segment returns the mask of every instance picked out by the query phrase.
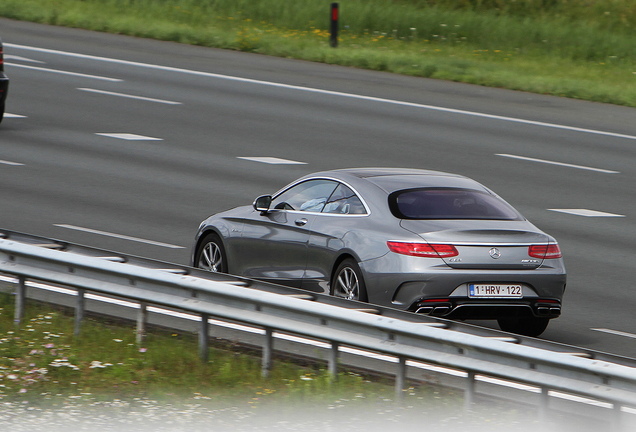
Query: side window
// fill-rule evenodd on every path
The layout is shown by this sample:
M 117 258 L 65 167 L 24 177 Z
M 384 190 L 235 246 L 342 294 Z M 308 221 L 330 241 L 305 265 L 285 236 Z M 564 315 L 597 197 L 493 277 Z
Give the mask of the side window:
M 337 185 L 336 181 L 326 180 L 310 180 L 296 185 L 280 194 L 273 201 L 271 207 L 272 209 L 314 212 L 321 212 L 326 202 L 333 192 Z
M 340 184 L 333 193 L 324 207 L 322 213 L 341 214 L 365 214 L 367 213 L 365 208 L 358 196 L 349 188 L 343 184 Z

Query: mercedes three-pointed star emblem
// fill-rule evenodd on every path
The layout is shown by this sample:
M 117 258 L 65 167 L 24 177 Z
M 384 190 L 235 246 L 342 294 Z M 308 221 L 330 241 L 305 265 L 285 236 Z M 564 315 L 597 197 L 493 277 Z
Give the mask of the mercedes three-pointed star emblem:
M 490 254 L 491 258 L 496 259 L 500 258 L 501 254 L 501 252 L 496 248 L 494 247 L 489 250 L 489 256 Z

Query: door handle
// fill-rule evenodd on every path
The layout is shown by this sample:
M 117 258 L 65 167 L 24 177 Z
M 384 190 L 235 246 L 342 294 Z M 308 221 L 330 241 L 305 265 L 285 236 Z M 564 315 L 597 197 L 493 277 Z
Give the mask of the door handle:
M 309 221 L 305 218 L 303 218 L 295 220 L 295 224 L 298 226 L 303 226 L 307 224 L 308 222 Z

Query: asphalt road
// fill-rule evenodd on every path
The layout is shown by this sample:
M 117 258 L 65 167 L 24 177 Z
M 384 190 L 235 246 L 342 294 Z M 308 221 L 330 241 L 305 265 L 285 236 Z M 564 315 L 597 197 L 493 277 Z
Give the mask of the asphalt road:
M 636 358 L 636 301 L 632 279 L 636 271 L 635 234 L 636 110 L 628 108 L 320 64 L 11 21 L 0 18 L 0 35 L 5 43 L 5 69 L 11 80 L 6 119 L 0 126 L 0 227 L 178 263 L 188 263 L 192 238 L 200 221 L 215 212 L 250 202 L 258 195 L 273 192 L 299 176 L 317 170 L 366 166 L 414 167 L 460 173 L 484 183 L 511 203 L 540 228 L 558 238 L 569 271 L 563 316 L 551 323 L 543 338 Z M 275 157 L 299 163 L 270 164 L 242 158 Z M 570 213 L 550 209 L 579 209 Z

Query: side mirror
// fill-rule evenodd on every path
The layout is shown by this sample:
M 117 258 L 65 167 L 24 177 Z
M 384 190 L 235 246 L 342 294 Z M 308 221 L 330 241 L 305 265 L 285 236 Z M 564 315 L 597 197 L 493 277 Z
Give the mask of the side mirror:
M 260 212 L 263 214 L 268 212 L 269 211 L 272 200 L 272 196 L 268 195 L 265 195 L 257 197 L 253 203 L 253 206 L 255 210 Z

